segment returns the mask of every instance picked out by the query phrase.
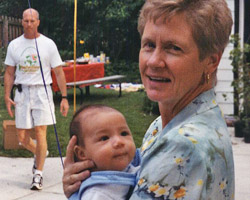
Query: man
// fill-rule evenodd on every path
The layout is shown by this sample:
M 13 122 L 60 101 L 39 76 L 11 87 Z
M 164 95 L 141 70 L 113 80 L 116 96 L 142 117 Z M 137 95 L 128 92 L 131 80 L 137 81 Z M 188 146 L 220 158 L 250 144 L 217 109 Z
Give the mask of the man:
M 31 186 L 31 190 L 38 190 L 42 189 L 43 183 L 42 172 L 46 156 L 48 154 L 46 137 L 47 125 L 51 125 L 55 120 L 53 97 L 52 91 L 50 85 L 52 83 L 51 72 L 51 68 L 55 73 L 62 96 L 62 100 L 60 106 L 60 110 L 63 116 L 67 116 L 69 105 L 67 99 L 67 93 L 65 77 L 61 64 L 63 64 L 55 43 L 50 39 L 38 32 L 38 27 L 40 23 L 39 14 L 35 9 L 27 9 L 23 12 L 22 27 L 23 25 L 24 34 L 14 40 L 9 44 L 5 61 L 6 69 L 4 78 L 5 100 L 7 110 L 10 116 L 13 117 L 13 113 L 10 107 L 15 106 L 15 115 L 16 127 L 19 140 L 26 149 L 34 153 L 33 178 Z M 35 131 L 36 139 L 36 144 L 35 144 L 26 130 L 34 127 Z M 13 84 L 17 85 L 14 101 L 10 98 L 10 95 Z M 47 93 L 45 89 L 40 68 L 39 54 L 42 66 Z M 38 55 L 36 47 L 36 40 L 38 49 L 39 55 Z

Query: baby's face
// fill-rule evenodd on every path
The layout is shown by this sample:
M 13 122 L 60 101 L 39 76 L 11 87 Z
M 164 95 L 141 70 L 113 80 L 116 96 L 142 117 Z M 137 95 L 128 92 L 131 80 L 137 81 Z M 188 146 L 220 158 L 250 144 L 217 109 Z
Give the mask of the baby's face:
M 107 112 L 99 112 L 93 115 L 89 116 L 87 120 L 84 124 L 84 149 L 86 157 L 93 160 L 96 165 L 96 171 L 107 170 L 112 170 L 119 171 L 124 170 L 127 166 L 134 158 L 136 149 L 131 132 L 127 124 L 125 119 L 121 113 L 114 111 L 109 111 Z

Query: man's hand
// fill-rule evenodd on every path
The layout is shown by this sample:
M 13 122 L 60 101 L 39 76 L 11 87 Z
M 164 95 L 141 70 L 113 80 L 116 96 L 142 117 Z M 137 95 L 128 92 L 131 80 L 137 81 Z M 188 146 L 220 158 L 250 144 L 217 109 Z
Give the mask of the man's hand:
M 14 101 L 9 97 L 5 97 L 5 102 L 8 113 L 12 118 L 14 115 L 11 108 L 13 104 L 14 107 L 16 105 Z
M 63 188 L 65 196 L 68 198 L 75 192 L 80 188 L 81 182 L 82 181 L 86 179 L 90 176 L 90 172 L 89 169 L 94 168 L 95 164 L 91 160 L 87 160 L 79 162 L 74 162 L 74 147 L 76 144 L 77 140 L 76 136 L 73 136 L 69 142 L 68 147 L 67 145 L 66 157 L 64 161 L 63 183 Z
M 66 117 L 68 112 L 69 108 L 68 100 L 65 98 L 64 97 L 61 101 L 60 106 L 60 111 L 63 116 Z

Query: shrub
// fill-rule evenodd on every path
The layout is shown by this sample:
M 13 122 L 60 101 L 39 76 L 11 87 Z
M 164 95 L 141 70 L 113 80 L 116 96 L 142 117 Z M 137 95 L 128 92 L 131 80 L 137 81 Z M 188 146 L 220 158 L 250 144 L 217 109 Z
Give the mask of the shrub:
M 245 140 L 250 142 L 250 65 L 249 61 L 247 57 L 250 53 L 250 45 L 245 43 L 243 47 L 241 47 L 240 43 L 240 39 L 238 34 L 234 34 L 231 39 L 230 42 L 234 44 L 234 48 L 230 53 L 230 58 L 232 61 L 233 70 L 234 74 L 234 80 L 232 83 L 233 88 L 234 86 L 235 97 L 234 102 L 235 100 L 235 105 L 237 109 L 239 120 L 243 122 L 245 126 L 240 129 L 244 129 L 245 136 L 247 139 Z
M 62 60 L 70 60 L 74 58 L 74 52 L 73 51 L 65 50 L 61 50 L 59 51 L 60 53 L 61 58 L 62 56 Z
M 157 102 L 154 102 L 149 99 L 146 94 L 146 92 L 144 92 L 143 108 L 143 111 L 148 114 L 160 115 L 158 104 Z
M 4 62 L 6 54 L 6 51 L 7 49 L 3 47 L 1 47 L 0 50 L 0 76 L 3 76 L 5 69 Z
M 111 62 L 112 63 L 105 65 L 105 76 L 113 75 L 118 74 L 126 75 L 127 77 L 126 81 L 128 82 L 137 83 L 141 83 L 140 75 L 139 70 L 138 64 L 137 62 L 125 61 L 126 60 L 116 61 L 112 62 L 112 59 Z

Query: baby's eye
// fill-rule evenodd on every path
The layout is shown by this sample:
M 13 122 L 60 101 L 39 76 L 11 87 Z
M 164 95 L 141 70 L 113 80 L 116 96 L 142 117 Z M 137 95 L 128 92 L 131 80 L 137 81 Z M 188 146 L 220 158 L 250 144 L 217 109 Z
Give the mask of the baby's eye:
M 99 139 L 102 141 L 105 141 L 109 139 L 109 137 L 107 136 L 103 136 Z
M 121 136 L 125 136 L 129 135 L 129 133 L 124 131 L 124 132 L 121 133 Z

